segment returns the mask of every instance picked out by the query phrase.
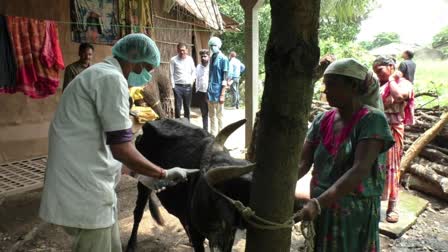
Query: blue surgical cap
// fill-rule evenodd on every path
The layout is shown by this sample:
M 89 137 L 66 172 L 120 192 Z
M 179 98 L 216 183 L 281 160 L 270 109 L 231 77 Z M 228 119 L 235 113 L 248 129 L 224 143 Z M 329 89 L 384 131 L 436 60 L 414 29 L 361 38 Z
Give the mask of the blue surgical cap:
M 154 67 L 158 67 L 160 64 L 160 53 L 158 48 L 155 43 L 150 37 L 145 34 L 141 33 L 135 33 L 127 35 L 119 40 L 117 42 L 112 48 L 112 54 L 115 56 L 132 63 L 141 63 L 145 62 L 152 65 Z
M 216 47 L 221 48 L 222 44 L 222 41 L 217 37 L 211 37 L 208 43 L 209 47 L 214 46 L 218 46 Z

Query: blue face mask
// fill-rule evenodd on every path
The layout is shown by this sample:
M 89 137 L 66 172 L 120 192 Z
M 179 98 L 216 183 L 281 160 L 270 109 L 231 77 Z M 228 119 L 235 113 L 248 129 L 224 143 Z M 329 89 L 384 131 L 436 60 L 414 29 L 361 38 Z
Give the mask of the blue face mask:
M 149 82 L 152 78 L 152 77 L 151 73 L 148 72 L 146 68 L 143 68 L 140 74 L 138 74 L 134 72 L 130 72 L 130 73 L 127 79 L 129 84 L 132 86 L 142 86 Z
M 211 47 L 211 51 L 214 53 L 218 53 L 219 51 L 219 50 L 218 46 L 214 45 L 212 46 Z

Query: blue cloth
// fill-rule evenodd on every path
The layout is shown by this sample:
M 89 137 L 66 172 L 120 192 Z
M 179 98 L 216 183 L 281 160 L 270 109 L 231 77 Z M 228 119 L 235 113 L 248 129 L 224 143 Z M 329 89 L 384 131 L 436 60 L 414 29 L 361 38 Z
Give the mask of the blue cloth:
M 222 82 L 224 78 L 225 73 L 228 72 L 229 66 L 229 62 L 227 57 L 220 52 L 212 55 L 211 62 L 209 66 L 209 80 L 208 95 L 209 101 L 214 102 L 218 102 L 221 94 L 222 88 Z

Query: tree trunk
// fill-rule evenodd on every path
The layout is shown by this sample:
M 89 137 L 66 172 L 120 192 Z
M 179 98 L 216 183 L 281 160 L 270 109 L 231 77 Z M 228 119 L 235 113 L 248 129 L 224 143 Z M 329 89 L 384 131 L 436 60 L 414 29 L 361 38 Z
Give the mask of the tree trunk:
M 250 206 L 258 216 L 279 223 L 283 223 L 292 217 L 294 191 L 297 178 L 299 157 L 306 132 L 313 90 L 312 82 L 313 72 L 319 60 L 318 35 L 318 25 L 320 5 L 320 1 L 308 0 L 271 0 L 271 6 L 272 26 L 265 56 L 266 68 L 266 80 L 261 107 L 258 138 L 256 142 L 256 155 L 257 167 L 254 172 L 254 182 L 252 186 Z M 252 252 L 275 251 L 289 251 L 291 240 L 291 229 L 267 230 L 259 229 L 249 226 L 247 233 L 247 242 L 246 251 Z

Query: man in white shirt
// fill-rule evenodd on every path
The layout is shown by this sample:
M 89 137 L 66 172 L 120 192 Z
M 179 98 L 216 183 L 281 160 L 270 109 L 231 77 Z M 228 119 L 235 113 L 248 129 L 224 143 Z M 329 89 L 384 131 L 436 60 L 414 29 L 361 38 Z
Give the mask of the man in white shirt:
M 199 52 L 201 59 L 201 63 L 197 65 L 196 70 L 196 91 L 199 98 L 199 105 L 201 112 L 203 124 L 203 129 L 208 131 L 208 100 L 207 93 L 209 78 L 209 50 L 204 49 Z
M 237 56 L 236 51 L 231 51 L 229 57 L 229 67 L 228 82 L 231 83 L 230 90 L 230 92 L 232 96 L 232 106 L 235 106 L 236 109 L 240 108 L 239 107 L 240 100 L 239 89 L 239 85 L 240 77 L 241 73 L 245 71 L 245 66 L 240 60 L 236 58 Z
M 177 53 L 179 54 L 171 58 L 170 63 L 170 80 L 172 84 L 173 89 L 175 98 L 175 117 L 180 119 L 180 113 L 183 104 L 184 116 L 185 118 L 190 119 L 190 107 L 192 95 L 192 85 L 195 79 L 196 73 L 196 69 L 192 57 L 188 55 L 188 50 L 186 44 L 180 42 L 177 46 Z
M 89 67 L 77 76 L 64 91 L 49 129 L 49 143 L 48 158 L 39 216 L 45 221 L 61 226 L 74 238 L 73 251 L 80 252 L 121 252 L 121 245 L 118 224 L 117 197 L 114 188 L 118 181 L 123 164 L 137 173 L 155 178 L 169 180 L 181 180 L 186 179 L 188 172 L 180 167 L 165 170 L 151 162 L 138 152 L 132 142 L 131 122 L 129 118 L 129 100 L 128 83 L 135 85 L 142 85 L 148 82 L 152 77 L 150 72 L 160 64 L 160 54 L 156 45 L 146 34 L 129 34 L 119 40 L 112 49 L 113 57 L 108 57 L 102 62 Z

